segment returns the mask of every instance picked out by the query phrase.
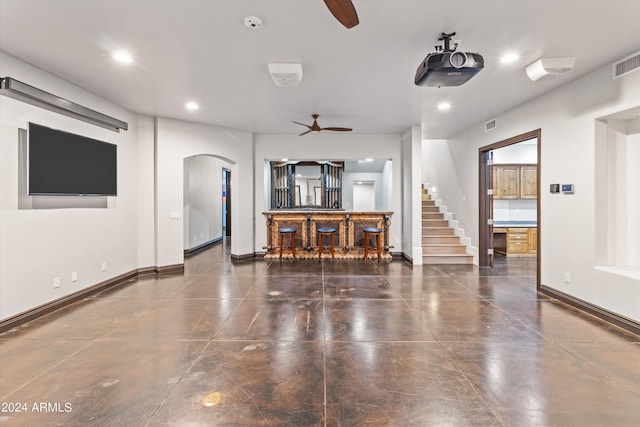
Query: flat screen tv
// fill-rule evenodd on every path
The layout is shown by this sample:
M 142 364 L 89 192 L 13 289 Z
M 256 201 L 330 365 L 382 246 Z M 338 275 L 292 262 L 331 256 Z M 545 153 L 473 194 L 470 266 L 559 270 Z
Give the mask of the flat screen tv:
M 117 195 L 117 145 L 50 128 L 30 122 L 28 130 L 28 195 L 80 195 L 113 196 Z

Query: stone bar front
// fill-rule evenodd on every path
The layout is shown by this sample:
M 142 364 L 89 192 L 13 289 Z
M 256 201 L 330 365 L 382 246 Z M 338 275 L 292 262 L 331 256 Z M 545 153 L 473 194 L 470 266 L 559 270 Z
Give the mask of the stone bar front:
M 267 242 L 265 259 L 277 259 L 280 255 L 279 238 L 278 229 L 282 227 L 291 227 L 296 228 L 296 258 L 318 258 L 318 240 L 317 229 L 323 227 L 331 227 L 337 230 L 334 236 L 335 259 L 363 259 L 364 253 L 364 234 L 363 229 L 367 227 L 376 227 L 381 229 L 382 254 L 381 258 L 385 261 L 390 261 L 392 257 L 389 251 L 389 228 L 393 212 L 351 212 L 336 210 L 275 210 L 263 212 L 266 219 L 267 235 Z M 285 236 L 283 258 L 293 258 L 290 249 L 289 238 Z M 377 253 L 375 249 L 375 238 L 370 238 L 369 259 L 377 259 Z M 329 239 L 325 237 L 323 253 L 323 258 L 331 257 L 329 247 Z

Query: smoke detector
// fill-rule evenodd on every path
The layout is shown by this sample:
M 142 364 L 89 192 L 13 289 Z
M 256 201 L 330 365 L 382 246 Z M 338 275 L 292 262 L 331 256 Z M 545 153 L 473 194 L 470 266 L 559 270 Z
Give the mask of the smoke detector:
M 298 63 L 268 63 L 268 70 L 275 84 L 280 87 L 293 87 L 300 83 L 303 75 L 302 64 Z
M 526 67 L 526 71 L 527 75 L 532 81 L 536 81 L 548 75 L 561 75 L 567 73 L 573 68 L 575 60 L 569 56 L 565 58 L 541 58 Z
M 254 16 L 248 16 L 244 18 L 244 23 L 248 28 L 255 29 L 259 29 L 263 26 L 261 18 Z

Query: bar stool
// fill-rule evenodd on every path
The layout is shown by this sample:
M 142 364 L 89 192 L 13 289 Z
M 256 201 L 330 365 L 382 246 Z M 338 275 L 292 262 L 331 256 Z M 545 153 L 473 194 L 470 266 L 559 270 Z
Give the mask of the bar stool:
M 296 228 L 290 227 L 278 227 L 279 238 L 280 254 L 280 259 L 282 259 L 284 238 L 286 235 L 290 236 L 292 255 L 295 260 L 295 248 Z
M 374 235 L 376 238 L 376 247 L 378 259 L 378 263 L 381 259 L 381 235 L 382 229 L 375 227 L 367 227 L 363 229 L 365 242 L 364 243 L 364 258 L 365 262 L 368 258 L 369 248 L 369 239 L 370 235 Z
M 330 227 L 321 227 L 317 229 L 318 237 L 319 259 L 321 259 L 322 253 L 323 244 L 324 236 L 329 236 L 330 240 L 331 258 L 335 260 L 334 253 L 334 235 L 337 229 Z

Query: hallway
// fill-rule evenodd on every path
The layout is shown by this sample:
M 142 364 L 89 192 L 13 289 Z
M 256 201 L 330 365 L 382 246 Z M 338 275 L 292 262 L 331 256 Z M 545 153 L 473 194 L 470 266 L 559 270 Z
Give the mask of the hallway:
M 640 419 L 640 338 L 608 326 L 535 292 L 535 260 L 524 258 L 500 262 L 494 269 L 480 269 L 474 265 L 413 267 L 401 261 L 379 264 L 372 262 L 262 262 L 232 263 L 223 243 L 186 259 L 184 276 L 145 276 L 0 335 L 0 425 L 35 426 L 63 425 L 74 426 L 428 426 L 637 426 Z

